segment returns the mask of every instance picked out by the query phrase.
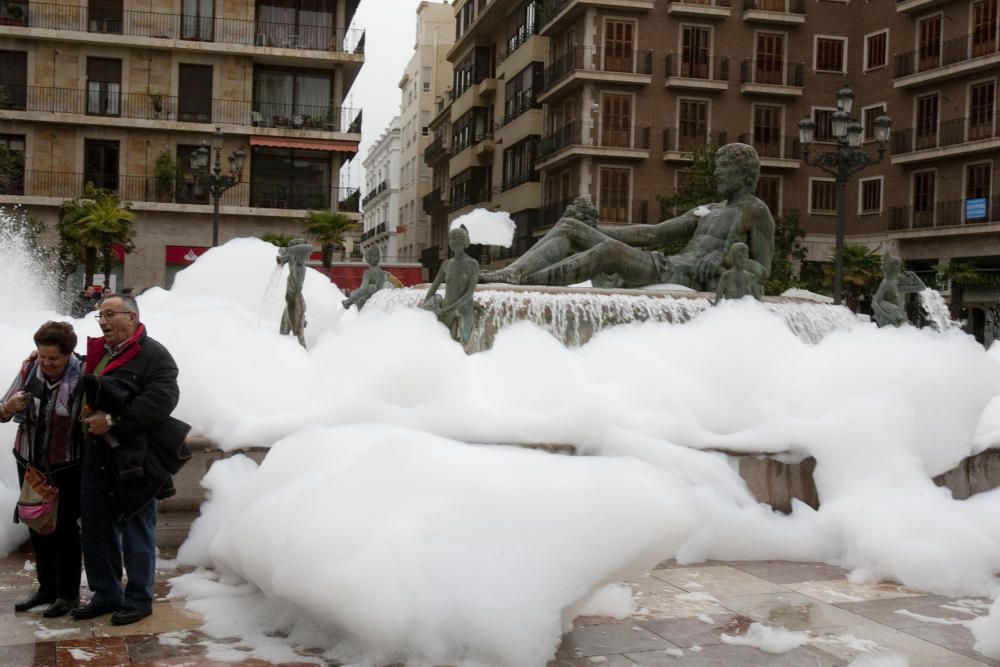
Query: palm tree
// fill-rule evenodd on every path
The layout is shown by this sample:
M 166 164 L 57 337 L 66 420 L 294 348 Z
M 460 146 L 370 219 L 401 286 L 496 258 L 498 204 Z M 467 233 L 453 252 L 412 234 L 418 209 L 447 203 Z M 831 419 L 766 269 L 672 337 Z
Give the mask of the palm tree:
M 844 281 L 846 305 L 854 312 L 858 312 L 862 295 L 874 293 L 882 277 L 882 266 L 883 256 L 876 250 L 865 246 L 846 244 L 844 248 Z M 831 272 L 830 270 L 832 284 L 832 269 Z
M 328 271 L 331 267 L 334 247 L 343 243 L 343 235 L 345 231 L 354 225 L 354 221 L 344 214 L 338 211 L 324 210 L 309 210 L 301 222 L 305 233 L 321 244 L 322 264 Z
M 259 238 L 264 241 L 268 242 L 277 247 L 286 247 L 293 238 L 289 235 L 277 232 L 268 232 L 261 235 Z
M 957 259 L 951 259 L 945 264 L 937 265 L 935 268 L 940 277 L 949 282 L 951 291 L 949 308 L 952 318 L 957 321 L 961 319 L 961 313 L 965 286 L 982 284 L 983 276 L 977 270 L 976 266 L 970 262 Z
M 94 188 L 93 183 L 87 183 L 84 197 L 65 202 L 59 226 L 62 239 L 82 250 L 86 285 L 92 284 L 99 251 L 102 259 L 105 287 L 110 287 L 110 275 L 114 258 L 113 245 L 122 244 L 128 252 L 134 248 L 133 240 L 134 234 L 133 225 L 137 215 L 130 210 L 130 204 L 121 202 L 117 192 Z

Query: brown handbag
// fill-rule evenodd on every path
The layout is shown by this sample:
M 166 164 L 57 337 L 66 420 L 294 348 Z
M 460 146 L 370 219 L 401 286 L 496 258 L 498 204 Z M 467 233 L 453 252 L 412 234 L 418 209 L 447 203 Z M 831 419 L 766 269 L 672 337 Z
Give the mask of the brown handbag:
M 39 534 L 44 535 L 49 535 L 55 532 L 59 497 L 59 489 L 48 480 L 47 476 L 32 465 L 28 465 L 26 469 L 19 499 L 17 503 L 16 514 L 17 519 Z

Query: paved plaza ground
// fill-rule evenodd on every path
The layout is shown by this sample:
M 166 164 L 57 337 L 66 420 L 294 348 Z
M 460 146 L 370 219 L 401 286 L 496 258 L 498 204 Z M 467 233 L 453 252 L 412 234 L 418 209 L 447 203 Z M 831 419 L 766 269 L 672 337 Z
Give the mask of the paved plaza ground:
M 1000 667 L 1000 662 L 974 652 L 972 635 L 961 622 L 986 613 L 987 600 L 945 598 L 889 584 L 858 585 L 847 582 L 845 570 L 825 564 L 761 561 L 753 562 L 711 562 L 686 568 L 669 561 L 633 584 L 641 611 L 625 621 L 581 617 L 564 640 L 551 667 L 630 667 L 634 665 L 665 667 L 680 665 L 691 667 L 830 667 L 846 665 L 863 652 L 889 651 L 908 658 L 910 667 Z M 182 602 L 166 599 L 168 581 L 177 571 L 159 571 L 154 615 L 132 626 L 110 626 L 108 616 L 82 623 L 69 618 L 43 619 L 39 612 L 13 613 L 13 603 L 31 592 L 35 580 L 28 551 L 20 551 L 0 560 L 0 667 L 116 667 L 120 665 L 151 667 L 209 667 L 236 665 L 262 667 L 273 664 L 254 659 L 225 663 L 208 658 L 212 648 L 237 645 L 237 639 L 213 640 L 199 632 L 200 617 L 185 610 Z M 808 643 L 784 654 L 768 654 L 757 648 L 726 644 L 721 635 L 743 635 L 752 621 L 809 633 Z

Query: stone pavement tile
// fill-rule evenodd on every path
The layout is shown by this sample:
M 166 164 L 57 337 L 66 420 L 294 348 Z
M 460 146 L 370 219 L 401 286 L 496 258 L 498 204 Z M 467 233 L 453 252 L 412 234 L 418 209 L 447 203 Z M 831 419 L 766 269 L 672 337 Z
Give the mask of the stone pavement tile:
M 863 625 L 851 627 L 828 628 L 811 632 L 812 638 L 810 644 L 847 661 L 851 661 L 861 654 L 876 651 L 888 651 L 907 657 L 910 667 L 980 667 L 991 664 L 987 661 L 968 657 L 902 631 L 874 623 L 868 623 Z
M 843 667 L 844 662 L 836 657 L 814 647 L 804 646 L 783 654 L 769 654 L 752 647 L 734 646 L 720 644 L 701 648 L 698 652 L 684 648 L 683 656 L 675 657 L 663 651 L 629 652 L 625 655 L 644 667 L 831 667 Z
M 556 659 L 565 659 L 598 656 L 622 653 L 626 651 L 641 651 L 655 649 L 677 648 L 672 643 L 629 620 L 627 621 L 577 627 L 564 636 L 556 654 Z
M 56 658 L 55 667 L 123 667 L 130 664 L 126 643 L 122 637 L 93 637 L 82 639 L 72 639 L 59 641 L 56 646 Z
M 616 655 L 597 656 L 593 656 L 585 658 L 567 658 L 554 660 L 547 663 L 547 667 L 595 667 L 599 665 L 599 667 L 636 667 L 636 663 L 623 655 L 615 654 Z
M 158 634 L 128 635 L 124 637 L 128 648 L 129 655 L 133 662 L 139 663 L 187 657 L 189 660 L 202 657 L 207 653 L 207 647 L 200 642 L 208 637 L 199 631 L 189 630 L 185 630 Z
M 907 611 L 918 616 L 947 619 L 971 620 L 981 613 L 986 613 L 987 607 L 981 607 L 979 612 L 970 608 L 965 612 L 956 607 L 956 599 L 937 595 L 923 595 L 918 597 L 838 603 L 837 606 L 858 615 L 893 628 L 903 628 L 923 625 L 929 622 L 899 611 Z
M 0 614 L 0 646 L 57 640 L 67 638 L 93 637 L 90 623 L 76 621 L 67 616 L 53 619 L 46 619 L 42 617 L 40 612 L 24 612 L 20 613 L 6 613 Z
M 93 621 L 95 636 L 134 635 L 138 634 L 161 633 L 199 628 L 202 623 L 202 616 L 187 610 L 183 601 L 172 600 L 164 602 L 154 602 L 152 615 L 136 623 L 123 626 L 116 626 L 111 624 L 109 615 L 99 617 Z
M 778 594 L 750 595 L 721 599 L 723 607 L 769 626 L 778 626 L 791 630 L 809 630 L 830 627 L 864 625 L 865 619 L 838 607 L 792 592 Z
M 787 584 L 808 581 L 814 581 L 846 579 L 848 572 L 841 568 L 824 563 L 807 563 L 783 561 L 742 561 L 727 563 L 733 568 L 777 584 Z
M 834 580 L 811 581 L 788 583 L 784 587 L 802 594 L 831 604 L 838 605 L 849 602 L 861 602 L 873 600 L 918 597 L 924 596 L 925 593 L 906 588 L 895 583 L 862 584 L 856 584 L 843 580 Z
M 696 616 L 700 614 L 725 613 L 717 601 L 707 594 L 694 594 L 672 585 L 652 576 L 647 576 L 628 582 L 633 589 L 635 601 L 638 609 L 633 618 L 644 619 L 680 618 Z
M 1000 667 L 1000 660 L 988 658 L 974 649 L 975 639 L 968 628 L 963 625 L 946 625 L 934 623 L 903 627 L 900 631 L 949 650 L 967 656 L 992 667 Z
M 650 620 L 636 619 L 639 625 L 683 648 L 694 646 L 703 646 L 721 643 L 720 635 L 724 632 L 734 634 L 727 627 L 738 616 L 728 613 L 721 615 L 717 613 L 706 617 L 713 622 L 707 623 L 698 617 L 657 620 Z
M 652 576 L 692 593 L 708 594 L 716 598 L 767 593 L 779 593 L 786 590 L 781 586 L 727 566 L 712 566 L 708 567 L 696 567 L 681 569 L 658 569 L 651 572 Z
M 0 664 L 4 667 L 51 667 L 56 664 L 55 642 L 40 642 L 14 645 L 0 646 Z

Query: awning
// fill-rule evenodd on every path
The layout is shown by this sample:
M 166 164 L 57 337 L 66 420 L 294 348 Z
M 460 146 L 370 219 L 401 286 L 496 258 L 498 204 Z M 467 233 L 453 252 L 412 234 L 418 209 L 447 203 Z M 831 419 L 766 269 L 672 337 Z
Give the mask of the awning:
M 250 137 L 250 145 L 283 148 L 292 148 L 349 153 L 353 155 L 358 152 L 358 142 L 339 140 L 297 139 L 254 135 Z

